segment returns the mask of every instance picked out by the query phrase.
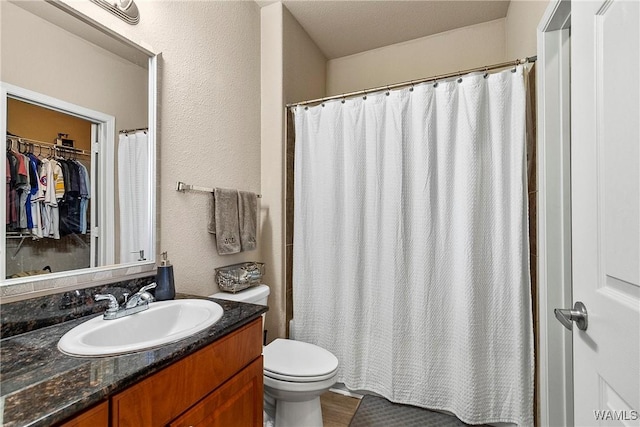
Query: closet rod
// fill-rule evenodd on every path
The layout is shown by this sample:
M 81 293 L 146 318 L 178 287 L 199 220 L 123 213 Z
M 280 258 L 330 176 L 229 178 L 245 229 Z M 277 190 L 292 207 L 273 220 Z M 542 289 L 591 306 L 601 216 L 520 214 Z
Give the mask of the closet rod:
M 535 62 L 538 56 L 532 56 L 521 59 L 518 59 L 488 66 L 478 67 L 466 70 L 414 80 L 361 90 L 342 94 L 295 103 L 287 104 L 286 107 L 290 108 L 303 105 L 315 104 L 331 100 L 342 99 L 363 95 L 365 96 L 369 93 L 405 87 L 427 82 L 441 80 L 456 77 L 460 77 L 466 74 L 482 71 L 488 72 L 493 70 L 515 66 L 522 64 Z
M 90 156 L 92 152 L 77 148 L 58 145 L 52 143 L 26 138 L 7 135 L 6 138 L 16 142 L 19 144 L 28 144 L 43 148 L 69 152 L 76 154 Z
M 210 188 L 197 186 L 184 183 L 185 182 L 178 181 L 176 185 L 176 191 L 182 192 L 187 191 L 198 191 L 214 193 L 214 188 Z M 256 194 L 257 198 L 262 198 L 262 194 Z

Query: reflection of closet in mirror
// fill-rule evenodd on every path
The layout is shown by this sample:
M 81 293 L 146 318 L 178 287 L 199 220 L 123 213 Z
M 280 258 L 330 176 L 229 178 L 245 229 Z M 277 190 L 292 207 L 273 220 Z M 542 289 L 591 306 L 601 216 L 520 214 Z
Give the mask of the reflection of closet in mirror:
M 18 239 L 6 239 L 6 229 L 0 229 L 0 242 L 13 247 L 4 247 L 5 253 L 0 253 L 0 285 L 3 295 L 19 298 L 26 293 L 64 287 L 82 287 L 90 283 L 141 274 L 154 269 L 155 237 L 155 110 L 157 91 L 157 58 L 150 47 L 143 47 L 96 23 L 64 2 L 32 1 L 0 1 L 0 34 L 2 57 L 0 64 L 0 135 L 18 130 L 7 129 L 7 99 L 18 100 L 84 119 L 92 124 L 91 166 L 93 192 L 90 201 L 91 229 L 86 236 L 94 244 L 88 268 L 54 270 L 51 274 L 7 279 L 7 259 L 14 254 Z M 120 140 L 119 130 L 147 128 L 146 161 L 133 160 L 136 167 L 128 169 L 139 174 L 146 170 L 146 180 L 136 179 L 136 189 L 144 193 L 146 201 L 133 211 L 121 210 L 118 160 Z M 144 241 L 134 249 L 121 249 L 121 223 L 131 219 L 133 214 L 138 222 L 132 234 Z M 31 137 L 44 142 L 52 142 L 58 132 L 65 133 L 77 143 L 83 139 L 70 130 L 56 129 L 54 136 Z M 131 255 L 132 259 L 119 256 L 121 252 Z M 6 214 L 0 209 L 0 218 Z M 144 249 L 144 258 L 138 255 Z
M 91 141 L 92 123 L 86 120 L 36 105 L 9 98 L 7 102 L 7 160 L 6 277 L 10 278 L 81 269 L 95 266 L 91 236 Z

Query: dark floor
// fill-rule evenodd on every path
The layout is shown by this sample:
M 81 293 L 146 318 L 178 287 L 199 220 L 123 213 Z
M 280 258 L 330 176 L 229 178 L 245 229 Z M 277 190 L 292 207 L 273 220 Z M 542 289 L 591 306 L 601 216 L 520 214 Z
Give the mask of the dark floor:
M 463 427 L 468 425 L 453 416 L 408 405 L 394 404 L 383 398 L 370 395 L 366 396 L 361 400 L 331 392 L 327 392 L 321 396 L 324 427 Z

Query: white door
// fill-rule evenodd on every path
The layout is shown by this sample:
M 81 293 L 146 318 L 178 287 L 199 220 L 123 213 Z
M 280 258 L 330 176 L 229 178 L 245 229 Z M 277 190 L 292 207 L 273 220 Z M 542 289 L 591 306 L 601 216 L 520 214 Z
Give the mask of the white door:
M 574 366 L 574 413 L 576 426 L 611 425 L 639 426 L 640 403 L 640 149 L 640 0 L 614 1 L 573 1 L 571 13 L 572 66 L 571 77 L 572 131 L 571 146 L 573 286 L 573 300 L 583 302 L 588 312 L 588 326 L 585 332 L 573 326 Z

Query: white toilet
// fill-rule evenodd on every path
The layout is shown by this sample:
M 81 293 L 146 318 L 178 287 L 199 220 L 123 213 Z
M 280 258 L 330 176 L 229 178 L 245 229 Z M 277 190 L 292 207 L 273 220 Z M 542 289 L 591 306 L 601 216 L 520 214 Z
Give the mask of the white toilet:
M 315 345 L 299 341 L 283 339 L 276 339 L 263 349 L 264 367 L 264 392 L 265 412 L 275 418 L 275 427 L 323 427 L 320 401 L 320 396 L 335 384 L 339 360 L 330 352 Z M 266 305 L 270 289 L 265 285 L 258 285 L 233 294 L 220 292 L 209 297 Z

